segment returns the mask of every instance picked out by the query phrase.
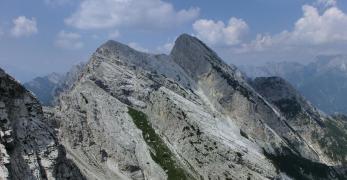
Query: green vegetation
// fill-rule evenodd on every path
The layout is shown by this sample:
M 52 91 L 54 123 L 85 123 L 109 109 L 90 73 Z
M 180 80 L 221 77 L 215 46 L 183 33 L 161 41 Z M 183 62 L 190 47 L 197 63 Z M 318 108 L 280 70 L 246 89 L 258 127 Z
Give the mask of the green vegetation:
M 174 155 L 159 136 L 155 132 L 147 118 L 146 114 L 140 111 L 134 109 L 128 106 L 128 112 L 137 127 L 142 130 L 142 134 L 148 146 L 152 148 L 151 156 L 155 162 L 161 166 L 166 172 L 169 180 L 181 180 L 192 179 L 184 169 L 180 168 L 178 163 Z
M 306 180 L 313 179 L 317 180 L 324 179 L 329 179 L 331 175 L 335 175 L 338 179 L 342 179 L 334 170 L 334 169 L 324 164 L 318 163 L 304 158 L 300 156 L 295 154 L 288 149 L 284 151 L 286 152 L 279 155 L 268 154 L 265 150 L 264 153 L 269 159 L 271 159 L 276 166 L 278 170 L 285 173 L 291 177 L 295 179 Z
M 343 128 L 345 127 L 340 127 L 338 123 L 334 120 L 329 119 L 325 124 L 326 132 L 323 137 L 319 137 L 317 133 L 314 133 L 312 136 L 316 139 L 317 139 L 321 147 L 325 149 L 325 153 L 333 160 L 342 162 L 343 164 L 347 164 L 346 158 L 347 156 L 347 133 Z

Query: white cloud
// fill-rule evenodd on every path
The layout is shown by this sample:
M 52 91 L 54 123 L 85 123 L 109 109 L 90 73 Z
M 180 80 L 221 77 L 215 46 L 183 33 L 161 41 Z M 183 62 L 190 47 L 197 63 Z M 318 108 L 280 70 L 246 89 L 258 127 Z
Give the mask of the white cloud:
M 246 50 L 255 50 L 260 51 L 265 50 L 269 48 L 274 48 L 281 46 L 291 47 L 316 46 L 320 46 L 333 43 L 336 44 L 347 43 L 347 15 L 335 6 L 327 8 L 321 15 L 316 7 L 308 5 L 304 5 L 302 9 L 303 9 L 303 16 L 299 19 L 295 23 L 292 31 L 284 31 L 278 34 L 272 35 L 261 35 L 259 34 L 255 40 L 248 44 L 243 45 Z
M 213 45 L 234 45 L 239 44 L 246 33 L 248 32 L 249 28 L 246 22 L 241 19 L 238 19 L 234 17 L 231 17 L 227 25 L 224 22 L 220 21 L 216 21 L 203 19 L 198 20 L 193 24 L 193 28 L 199 38 L 203 40 L 207 43 Z
M 13 25 L 14 25 L 11 31 L 12 36 L 17 37 L 25 36 L 29 36 L 38 32 L 37 23 L 35 19 L 33 18 L 29 19 L 24 16 L 20 16 L 13 20 Z
M 70 32 L 66 32 L 63 30 L 58 33 L 57 38 L 55 42 L 55 44 L 56 46 L 61 48 L 73 50 L 82 48 L 84 45 L 82 41 L 81 43 L 81 35 L 77 33 Z
M 143 0 L 139 1 L 135 0 L 83 0 L 80 4 L 76 12 L 75 12 L 65 20 L 66 24 L 82 29 L 94 29 L 128 27 L 140 27 L 144 29 L 163 28 L 173 27 L 176 25 L 194 20 L 199 14 L 199 9 L 197 8 L 184 9 L 179 11 L 175 10 L 172 4 L 159 0 Z
M 136 50 L 143 52 L 149 52 L 149 50 L 148 49 L 143 47 L 139 44 L 135 42 L 131 42 L 127 44 L 129 45 L 128 46 Z
M 303 8 L 304 16 L 297 21 L 295 25 L 294 30 L 291 34 L 292 41 L 297 41 L 302 42 L 302 41 L 314 44 L 318 44 L 343 40 L 343 41 L 347 40 L 347 30 L 346 32 L 347 24 L 347 15 L 342 12 L 341 10 L 336 7 L 332 7 L 328 9 L 321 15 L 320 15 L 316 7 L 305 5 Z
M 110 32 L 108 36 L 110 36 L 108 37 L 112 39 L 116 39 L 120 36 L 120 32 L 117 30 L 113 30 L 115 31 Z

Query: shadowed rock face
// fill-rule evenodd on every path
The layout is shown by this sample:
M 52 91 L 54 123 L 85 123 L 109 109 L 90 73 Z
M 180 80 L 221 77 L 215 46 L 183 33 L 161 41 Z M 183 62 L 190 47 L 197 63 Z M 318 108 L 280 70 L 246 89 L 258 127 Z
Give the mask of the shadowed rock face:
M 63 94 L 57 107 L 52 112 L 60 131 L 60 138 L 68 153 L 79 168 L 84 170 L 84 175 L 91 179 L 268 179 L 285 178 L 289 176 L 299 179 L 340 179 L 335 170 L 326 165 L 320 155 L 291 125 L 285 113 L 280 112 L 278 108 L 252 88 L 244 79 L 236 67 L 227 65 L 209 48 L 199 40 L 188 35 L 183 35 L 178 38 L 170 55 L 158 55 L 142 53 L 115 41 L 109 41 L 97 49 L 73 86 L 71 90 Z
M 0 154 L 0 179 L 84 179 L 79 170 L 72 161 L 66 158 L 65 149 L 58 142 L 54 130 L 48 126 L 46 122 L 52 119 L 45 119 L 41 106 L 37 100 L 23 87 L 10 76 L 0 69 Z
M 287 82 L 283 79 L 278 77 L 258 77 L 252 83 L 253 87 L 262 95 L 275 105 L 287 118 L 287 121 L 294 130 L 300 134 L 310 146 L 314 148 L 322 161 L 330 165 L 345 165 L 347 161 L 347 135 L 346 126 L 343 115 L 332 117 L 325 115 L 314 107 Z

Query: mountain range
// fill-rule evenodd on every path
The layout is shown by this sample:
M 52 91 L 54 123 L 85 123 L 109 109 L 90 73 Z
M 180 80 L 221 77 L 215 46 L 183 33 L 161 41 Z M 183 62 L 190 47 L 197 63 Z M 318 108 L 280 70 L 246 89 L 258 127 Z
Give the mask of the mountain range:
M 318 56 L 316 60 L 308 64 L 304 65 L 293 62 L 270 62 L 264 65 L 257 66 L 247 65 L 240 66 L 240 69 L 251 78 L 278 76 L 283 78 L 290 82 L 291 84 L 303 94 L 305 98 L 311 102 L 320 109 L 329 114 L 334 114 L 338 113 L 347 114 L 347 96 L 344 94 L 347 90 L 347 56 L 343 55 L 333 55 L 329 56 Z
M 4 72 L 0 71 L 1 164 L 0 176 L 4 179 L 157 179 L 246 179 L 347 179 L 346 163 L 347 159 L 347 119 L 344 115 L 334 116 L 326 115 L 309 102 L 285 80 L 278 77 L 258 78 L 250 81 L 236 66 L 226 64 L 217 54 L 198 39 L 186 34 L 178 37 L 170 54 L 150 54 L 137 51 L 124 44 L 114 41 L 108 41 L 97 49 L 88 62 L 79 69 L 71 82 L 61 93 L 52 107 L 42 107 L 39 102 L 31 93 Z
M 52 73 L 48 75 L 42 77 L 38 77 L 34 79 L 23 84 L 25 88 L 31 91 L 38 99 L 41 103 L 42 105 L 49 106 L 53 106 L 56 102 L 56 97 L 59 97 L 60 93 L 70 88 L 76 80 L 78 77 L 79 73 L 82 69 L 84 65 L 84 63 L 80 63 L 76 65 L 75 65 L 66 73 L 65 74 L 61 73 Z

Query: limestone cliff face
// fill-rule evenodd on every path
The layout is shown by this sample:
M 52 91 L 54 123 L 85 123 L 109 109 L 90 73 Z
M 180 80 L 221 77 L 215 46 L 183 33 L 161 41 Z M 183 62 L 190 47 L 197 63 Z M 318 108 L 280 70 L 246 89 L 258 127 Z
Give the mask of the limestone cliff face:
M 72 161 L 66 158 L 65 149 L 59 143 L 55 135 L 55 131 L 47 125 L 47 122 L 52 120 L 45 118 L 40 104 L 28 91 L 12 78 L 0 69 L 0 156 L 0 179 L 85 179 Z
M 277 179 L 285 179 L 289 177 L 297 179 L 339 179 L 342 175 L 324 163 L 320 155 L 290 124 L 287 117 L 248 84 L 236 67 L 225 64 L 215 53 L 199 40 L 188 35 L 183 35 L 178 38 L 170 55 L 158 55 L 142 53 L 115 41 L 109 41 L 96 50 L 69 92 L 63 94 L 53 114 L 60 132 L 60 139 L 69 154 L 85 176 L 91 179 Z

